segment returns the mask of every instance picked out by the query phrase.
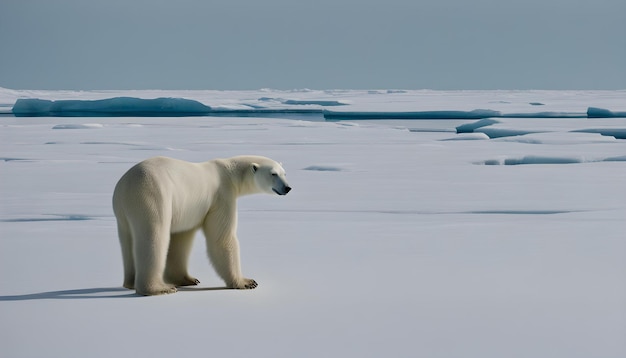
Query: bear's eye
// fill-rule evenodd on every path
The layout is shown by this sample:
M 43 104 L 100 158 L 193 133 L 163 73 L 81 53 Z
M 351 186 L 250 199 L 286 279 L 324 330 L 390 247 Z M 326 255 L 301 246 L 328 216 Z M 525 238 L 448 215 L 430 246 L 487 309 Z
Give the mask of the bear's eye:
M 277 173 L 271 173 L 272 176 L 275 177 L 277 176 Z

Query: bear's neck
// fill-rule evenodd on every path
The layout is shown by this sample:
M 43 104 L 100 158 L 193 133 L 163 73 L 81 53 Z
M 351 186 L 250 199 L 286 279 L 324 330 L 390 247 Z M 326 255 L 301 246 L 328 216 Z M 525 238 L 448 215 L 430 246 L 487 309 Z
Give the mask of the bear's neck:
M 255 194 L 260 192 L 255 183 L 252 169 L 249 163 L 232 160 L 226 161 L 218 160 L 216 164 L 224 169 L 221 172 L 225 174 L 222 178 L 222 185 L 227 185 L 237 197 L 247 195 Z

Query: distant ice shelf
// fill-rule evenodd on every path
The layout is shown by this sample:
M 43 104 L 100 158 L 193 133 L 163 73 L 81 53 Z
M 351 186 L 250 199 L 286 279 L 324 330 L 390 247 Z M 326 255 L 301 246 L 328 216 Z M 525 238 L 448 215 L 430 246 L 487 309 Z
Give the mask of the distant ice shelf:
M 126 116 L 159 117 L 207 116 L 266 117 L 325 120 L 331 121 L 356 120 L 456 120 L 479 121 L 485 119 L 580 118 L 626 118 L 626 91 L 446 91 L 412 90 L 405 91 L 321 90 L 284 91 L 267 89 L 247 91 L 175 91 L 153 90 L 101 91 L 47 91 L 13 90 L 0 87 L 0 115 L 52 117 L 117 117 Z
M 145 99 L 129 97 L 116 97 L 102 100 L 58 100 L 26 99 L 18 99 L 14 105 L 12 111 L 15 116 L 75 116 L 88 117 L 111 116 L 146 116 L 150 117 L 165 116 L 203 116 L 209 114 L 212 108 L 197 101 L 181 98 L 167 98 Z
M 322 110 L 318 108 L 286 107 L 282 108 L 268 107 L 255 107 L 247 106 L 231 108 L 222 106 L 214 108 L 195 100 L 180 98 L 164 98 L 148 99 L 129 97 L 115 97 L 110 99 L 92 100 L 46 100 L 34 98 L 18 99 L 13 106 L 11 113 L 17 117 L 119 117 L 126 116 L 149 117 L 179 117 L 202 116 L 256 116 L 294 114 L 321 114 Z M 335 103 L 319 101 L 320 102 L 310 101 L 306 105 L 344 105 Z M 290 101 L 282 102 L 287 105 L 304 104 Z

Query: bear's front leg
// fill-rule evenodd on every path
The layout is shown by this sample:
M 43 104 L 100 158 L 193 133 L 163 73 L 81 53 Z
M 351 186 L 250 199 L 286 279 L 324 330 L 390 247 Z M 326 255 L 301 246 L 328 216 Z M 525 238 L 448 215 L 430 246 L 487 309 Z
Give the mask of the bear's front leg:
M 233 236 L 227 242 L 208 244 L 208 238 L 207 241 L 207 245 L 211 261 L 217 273 L 225 281 L 227 288 L 240 289 L 255 289 L 258 285 L 256 281 L 252 279 L 243 277 L 241 273 L 240 264 L 239 247 L 237 238 Z
M 236 212 L 234 207 L 227 208 L 223 206 L 217 210 L 208 214 L 203 225 L 203 229 L 206 239 L 208 255 L 213 266 L 217 273 L 224 281 L 228 288 L 241 289 L 253 289 L 258 286 L 257 282 L 252 279 L 243 277 L 240 266 L 240 257 L 239 244 L 235 234 L 236 230 Z

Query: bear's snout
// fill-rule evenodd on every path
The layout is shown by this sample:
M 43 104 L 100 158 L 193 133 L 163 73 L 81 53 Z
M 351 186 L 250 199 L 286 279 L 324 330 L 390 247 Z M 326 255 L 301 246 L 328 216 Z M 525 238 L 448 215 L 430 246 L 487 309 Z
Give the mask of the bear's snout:
M 278 190 L 274 188 L 272 189 L 276 194 L 281 195 L 286 195 L 291 189 L 292 188 L 288 186 L 284 186 L 283 188 Z

